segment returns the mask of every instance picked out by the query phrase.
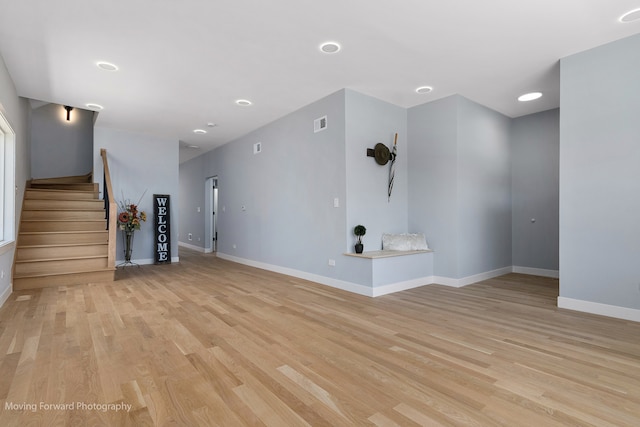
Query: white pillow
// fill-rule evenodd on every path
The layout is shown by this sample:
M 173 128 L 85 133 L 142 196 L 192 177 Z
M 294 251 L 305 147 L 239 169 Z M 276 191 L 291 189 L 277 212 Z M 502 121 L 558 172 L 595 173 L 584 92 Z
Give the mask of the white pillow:
M 428 250 L 428 246 L 424 234 L 420 233 L 405 233 L 399 234 L 383 233 L 382 238 L 382 242 L 383 250 L 407 251 L 418 250 Z

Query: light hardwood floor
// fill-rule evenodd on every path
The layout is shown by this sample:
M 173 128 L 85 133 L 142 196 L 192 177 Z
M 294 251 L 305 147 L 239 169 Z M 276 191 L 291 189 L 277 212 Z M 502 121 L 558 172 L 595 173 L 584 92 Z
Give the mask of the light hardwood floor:
M 372 299 L 181 249 L 181 264 L 132 268 L 120 271 L 116 282 L 15 292 L 0 311 L 0 426 L 74 425 L 297 426 L 346 426 L 357 425 L 398 426 L 640 426 L 640 324 L 557 309 L 558 280 L 511 274 L 459 289 L 433 285 Z M 115 404 L 131 404 L 130 411 L 116 409 Z

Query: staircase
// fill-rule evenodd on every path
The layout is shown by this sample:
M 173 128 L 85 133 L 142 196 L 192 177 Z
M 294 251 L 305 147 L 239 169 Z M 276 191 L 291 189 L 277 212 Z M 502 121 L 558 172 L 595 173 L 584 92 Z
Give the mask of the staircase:
M 32 180 L 25 192 L 23 208 L 16 252 L 13 288 L 19 290 L 110 281 L 114 280 L 114 266 L 109 267 L 108 233 L 104 201 L 99 199 L 98 185 L 91 182 L 91 174 L 84 176 Z

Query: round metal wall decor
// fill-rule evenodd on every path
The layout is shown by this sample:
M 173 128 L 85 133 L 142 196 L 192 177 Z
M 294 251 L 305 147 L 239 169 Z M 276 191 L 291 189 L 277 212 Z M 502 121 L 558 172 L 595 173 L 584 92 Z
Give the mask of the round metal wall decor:
M 387 146 L 382 143 L 377 143 L 374 148 L 374 157 L 376 162 L 380 165 L 386 165 L 390 159 L 390 151 Z

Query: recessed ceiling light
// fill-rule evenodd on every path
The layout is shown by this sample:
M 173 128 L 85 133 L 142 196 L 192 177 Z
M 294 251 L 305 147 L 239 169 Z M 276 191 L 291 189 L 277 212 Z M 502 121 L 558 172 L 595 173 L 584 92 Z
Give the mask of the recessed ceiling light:
M 206 125 L 209 127 L 216 127 L 217 125 L 217 124 L 210 122 Z
M 541 97 L 542 96 L 542 92 L 530 92 L 532 93 L 527 93 L 522 95 L 518 97 L 518 101 L 523 102 L 525 102 L 535 100 Z
M 341 47 L 338 43 L 334 42 L 326 42 L 320 45 L 320 50 L 324 53 L 331 54 L 336 53 L 340 51 Z
M 416 88 L 415 92 L 416 91 L 419 94 L 423 94 L 431 92 L 433 89 L 433 87 L 427 86 L 423 86 Z
M 119 68 L 114 64 L 102 61 L 95 64 L 101 69 L 107 71 L 117 71 Z
M 86 104 L 86 107 L 91 110 L 98 111 L 103 110 L 104 108 L 104 107 L 98 104 L 93 103 L 90 103 Z
M 199 149 L 200 147 L 196 145 L 187 145 L 186 147 L 190 149 Z
M 640 8 L 638 8 L 630 11 L 621 16 L 619 19 L 620 22 L 625 23 L 631 22 L 640 19 Z
M 235 101 L 236 104 L 240 106 L 248 106 L 252 105 L 252 102 L 248 100 L 243 99 L 239 99 Z
M 206 134 L 207 132 L 206 130 L 200 129 L 196 129 L 192 131 L 196 134 Z

